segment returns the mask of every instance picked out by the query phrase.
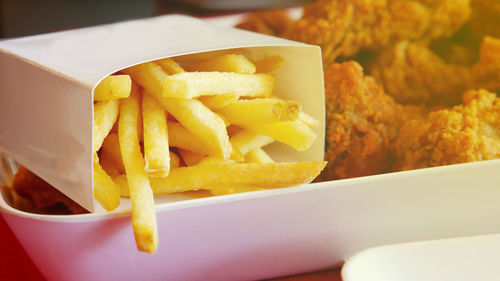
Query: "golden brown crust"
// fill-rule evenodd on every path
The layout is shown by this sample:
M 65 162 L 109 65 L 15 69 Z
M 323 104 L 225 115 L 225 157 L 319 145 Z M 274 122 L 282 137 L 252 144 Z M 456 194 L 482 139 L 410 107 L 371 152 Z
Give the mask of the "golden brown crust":
M 260 33 L 275 36 L 283 36 L 291 26 L 294 21 L 290 18 L 285 10 L 277 9 L 271 9 L 269 10 L 265 10 L 254 12 L 249 14 L 244 21 L 235 26 L 238 28 L 243 29 Z
M 62 203 L 71 213 L 75 214 L 88 213 L 86 210 L 59 191 L 30 171 L 22 166 L 18 170 L 13 181 L 12 187 L 16 193 L 22 197 L 31 201 L 37 210 L 43 210 L 47 211 L 55 208 L 57 212 L 64 212 L 64 208 L 59 208 Z
M 471 74 L 469 69 L 465 67 L 446 63 L 437 55 L 428 48 L 425 44 L 402 41 L 392 47 L 380 52 L 375 60 L 371 65 L 370 72 L 391 96 L 398 102 L 406 104 L 447 105 L 455 105 L 460 103 L 462 93 L 471 86 Z
M 431 39 L 449 36 L 463 25 L 470 16 L 470 5 L 469 0 L 447 0 L 429 1 L 391 0 L 387 1 L 373 0 L 319 0 L 305 6 L 303 17 L 297 21 L 293 21 L 287 16 L 284 10 L 261 11 L 253 13 L 237 27 L 249 30 L 287 38 L 298 41 L 321 46 L 323 53 L 323 60 L 326 68 L 339 57 L 350 58 L 356 54 L 362 49 L 377 49 L 402 40 Z
M 463 94 L 463 105 L 456 106 L 450 109 L 444 109 L 431 112 L 425 119 L 413 120 L 408 122 L 403 125 L 393 148 L 396 159 L 394 170 L 405 170 L 451 164 L 500 158 L 500 99 L 496 95 L 485 90 L 470 90 Z
M 495 90 L 500 88 L 500 39 L 495 38 L 487 36 L 482 40 L 480 51 L 480 58 L 478 62 L 472 68 L 474 83 L 475 88 L 484 88 L 490 90 Z
M 403 40 L 429 39 L 449 36 L 463 25 L 470 16 L 470 5 L 469 0 L 414 1 L 402 0 L 383 1 L 375 0 L 319 0 L 305 7 L 304 16 L 294 24 L 285 36 L 291 39 L 321 46 L 323 51 L 323 59 L 326 67 L 340 57 L 348 58 L 354 56 L 360 49 L 376 49 Z
M 326 146 L 325 159 L 329 162 L 321 178 L 326 180 L 346 178 L 376 174 L 390 171 L 392 164 L 389 148 L 392 141 L 396 138 L 401 124 L 406 120 L 419 117 L 424 108 L 414 106 L 402 106 L 395 103 L 392 98 L 386 95 L 381 87 L 377 85 L 372 77 L 364 76 L 362 67 L 357 63 L 352 61 L 344 63 L 330 65 L 325 74 L 325 89 L 327 126 L 326 133 Z

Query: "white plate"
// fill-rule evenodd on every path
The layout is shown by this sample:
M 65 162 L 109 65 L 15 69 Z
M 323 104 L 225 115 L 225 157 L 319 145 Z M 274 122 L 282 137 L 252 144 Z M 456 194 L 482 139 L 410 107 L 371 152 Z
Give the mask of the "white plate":
M 384 246 L 366 250 L 356 255 L 347 261 L 342 271 L 342 277 L 344 281 L 446 281 L 493 281 L 500 280 L 500 270 L 499 266 L 500 256 L 500 234 L 451 239 Z M 491 221 L 493 225 L 499 221 Z

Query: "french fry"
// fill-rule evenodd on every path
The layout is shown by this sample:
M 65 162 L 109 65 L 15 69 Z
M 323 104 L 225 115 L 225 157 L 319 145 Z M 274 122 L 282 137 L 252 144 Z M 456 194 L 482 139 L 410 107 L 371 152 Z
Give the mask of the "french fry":
M 321 122 L 315 119 L 309 115 L 301 111 L 298 116 L 299 120 L 310 127 L 319 127 L 321 124 Z
M 170 168 L 170 157 L 168 140 L 167 121 L 166 114 L 164 110 L 153 98 L 148 95 L 143 93 L 142 98 L 143 98 L 142 103 L 143 128 L 144 132 L 144 148 L 145 168 L 146 172 L 166 172 L 163 174 L 167 175 Z
M 272 163 L 214 163 L 210 165 L 199 164 L 194 166 L 172 169 L 168 177 L 160 179 L 156 178 L 151 178 L 151 185 L 154 193 L 159 194 L 181 192 L 203 189 L 208 189 L 212 187 L 236 185 L 237 186 L 252 186 L 266 188 L 273 188 L 290 186 L 309 183 L 319 174 L 326 164 L 323 160 L 316 162 L 294 162 Z M 123 184 L 126 179 L 118 177 L 114 180 L 121 185 L 122 194 L 126 196 L 127 191 Z
M 94 91 L 94 101 L 102 101 L 123 98 L 127 98 L 130 94 L 132 81 L 129 75 L 110 75 L 103 79 L 96 87 Z
M 210 187 L 209 190 L 212 195 L 224 195 L 238 193 L 255 191 L 264 190 L 264 188 L 260 188 L 251 186 L 218 186 L 216 187 Z
M 159 65 L 153 62 L 147 62 L 145 63 L 139 64 L 128 68 L 121 71 L 130 75 L 133 81 L 137 83 L 141 86 L 148 92 L 152 94 L 160 93 L 159 97 L 163 91 L 163 87 L 167 74 Z
M 209 150 L 207 155 L 228 159 L 231 154 L 231 146 L 229 142 L 229 138 L 226 130 L 226 126 L 223 120 L 199 101 L 194 99 L 182 99 L 161 97 L 156 100 L 171 114 L 187 129 L 198 138 L 198 144 L 202 142 Z
M 220 56 L 207 60 L 199 62 L 186 65 L 184 67 L 186 71 L 210 71 L 227 72 L 231 72 L 245 74 L 251 74 L 256 72 L 256 68 L 251 61 L 250 61 L 244 56 L 240 54 L 225 54 Z
M 99 162 L 101 166 L 104 170 L 109 176 L 114 176 L 118 175 L 123 174 L 119 169 L 115 163 L 111 155 L 101 150 L 101 152 L 99 158 Z
M 284 61 L 284 60 L 281 56 L 277 55 L 271 55 L 273 56 L 268 56 L 254 62 L 254 64 L 256 68 L 256 72 L 259 73 L 269 73 L 275 70 L 281 66 Z
M 239 100 L 229 104 L 217 111 L 220 114 L 225 117 L 230 124 L 243 125 L 249 125 L 259 123 L 269 123 L 285 121 L 292 121 L 298 118 L 301 106 L 298 102 L 292 101 L 288 101 L 272 98 L 267 98 L 263 99 L 259 99 Z
M 189 150 L 181 149 L 179 147 L 178 151 L 182 159 L 187 166 L 193 166 L 197 164 L 205 158 L 208 156 L 201 154 Z
M 170 169 L 180 167 L 180 160 L 179 156 L 175 153 L 171 151 L 169 151 L 170 163 Z M 169 171 L 160 171 L 156 172 L 148 172 L 148 176 L 151 177 L 159 178 L 163 178 L 168 176 Z
M 198 99 L 200 101 L 206 106 L 212 110 L 217 110 L 222 108 L 227 105 L 236 101 L 239 99 L 239 96 L 235 94 L 226 94 L 224 95 L 200 96 Z
M 286 144 L 294 148 L 299 151 L 304 151 L 310 148 L 314 142 L 316 138 L 316 134 L 306 125 L 299 120 L 290 121 L 271 123 L 264 123 L 258 124 L 246 125 L 243 127 L 258 134 L 266 135 L 278 141 Z
M 184 69 L 171 58 L 167 58 L 163 59 L 157 60 L 155 62 L 168 74 L 174 74 L 184 72 Z
M 193 134 L 203 140 L 210 149 L 208 155 L 218 156 L 227 160 L 231 153 L 231 147 L 227 133 L 225 124 L 223 120 L 198 100 L 190 99 L 167 98 L 162 96 L 162 83 L 167 79 L 167 75 L 157 64 L 151 63 L 147 63 L 140 65 L 136 65 L 124 71 L 130 74 L 133 79 L 146 89 L 147 94 L 149 94 L 166 110 L 171 114 Z M 182 75 L 183 73 L 175 75 Z
M 173 168 L 177 168 L 181 166 L 180 159 L 180 157 L 175 153 L 171 151 L 170 152 L 170 167 Z
M 119 102 L 115 99 L 116 100 L 101 101 L 94 104 L 94 108 L 93 139 L 93 151 L 95 152 L 99 150 L 106 136 L 108 135 L 117 119 L 118 115 L 119 107 Z
M 235 94 L 241 97 L 270 97 L 273 91 L 275 80 L 274 76 L 265 73 L 257 74 L 243 74 L 228 72 L 184 72 L 169 76 L 165 79 L 162 95 L 166 97 L 180 98 L 187 99 L 205 95 Z
M 121 175 L 125 173 L 125 169 L 122 162 L 122 157 L 121 155 L 118 134 L 112 133 L 107 136 L 104 140 L 101 151 L 102 154 L 105 154 L 113 160 L 113 162 L 118 169 Z
M 201 165 L 205 165 L 222 164 L 228 164 L 235 163 L 235 161 L 231 159 L 221 159 L 216 157 L 210 156 L 204 158 L 197 164 Z
M 230 142 L 231 142 L 234 148 L 244 155 L 245 155 L 250 151 L 254 149 L 262 147 L 271 143 L 275 140 L 268 136 L 264 135 L 260 135 L 248 130 L 242 130 L 230 138 Z
M 120 100 L 120 113 L 118 130 L 120 147 L 123 163 L 125 167 L 126 175 L 132 206 L 132 224 L 135 238 L 138 250 L 150 253 L 154 253 L 157 249 L 158 241 L 157 224 L 153 194 L 147 173 L 145 171 L 145 166 L 140 149 L 138 136 L 139 102 L 139 96 L 138 89 L 133 86 L 131 94 L 129 98 Z
M 232 149 L 231 153 L 230 160 L 233 160 L 239 162 L 243 162 L 245 157 L 245 155 L 241 152 L 240 151 L 235 145 L 231 143 Z
M 274 163 L 274 162 L 270 156 L 261 148 L 255 148 L 247 153 L 245 156 L 245 162 L 250 163 Z
M 109 211 L 113 210 L 119 206 L 120 202 L 120 197 L 121 193 L 120 186 L 114 182 L 110 176 L 106 173 L 99 163 L 99 159 L 96 153 L 94 153 L 93 166 L 93 176 L 94 196 L 99 203 L 103 206 L 103 208 Z
M 168 121 L 168 125 L 169 133 L 168 135 L 169 139 L 169 144 L 170 146 L 192 151 L 203 155 L 207 155 L 210 153 L 211 149 L 202 142 L 200 142 L 198 138 L 184 127 L 181 123 Z

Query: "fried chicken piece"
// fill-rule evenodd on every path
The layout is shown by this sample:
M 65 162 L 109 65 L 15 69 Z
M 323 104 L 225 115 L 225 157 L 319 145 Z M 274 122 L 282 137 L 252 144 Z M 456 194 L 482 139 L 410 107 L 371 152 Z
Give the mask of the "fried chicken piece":
M 455 105 L 460 103 L 462 93 L 471 86 L 471 74 L 469 69 L 463 66 L 450 64 L 445 63 L 442 59 L 423 44 L 402 41 L 398 43 L 393 47 L 380 52 L 371 65 L 370 72 L 383 86 L 387 93 L 394 98 L 397 102 L 405 104 L 425 104 L 433 106 L 438 105 Z
M 321 46 L 323 53 L 323 60 L 326 67 L 339 57 L 348 58 L 354 56 L 360 49 L 376 49 L 403 40 L 430 39 L 449 36 L 463 25 L 470 16 L 470 5 L 469 0 L 440 0 L 436 1 L 420 0 L 319 0 L 305 7 L 303 17 L 295 23 L 283 36 L 294 40 Z
M 257 11 L 249 14 L 245 20 L 237 25 L 235 26 L 238 28 L 256 32 L 269 35 L 281 37 L 290 28 L 294 21 L 290 18 L 285 10 L 279 9 L 271 9 L 267 10 Z
M 500 2 L 497 0 L 471 0 L 472 8 L 472 12 L 470 20 L 468 24 L 470 28 L 471 33 L 471 37 L 475 36 L 475 41 L 479 41 L 483 37 L 489 35 L 489 36 L 500 37 Z
M 480 57 L 479 61 L 475 64 L 472 70 L 473 80 L 474 86 L 478 88 L 483 88 L 491 90 L 496 90 L 500 88 L 500 40 L 492 37 L 487 36 L 483 40 L 481 44 L 480 51 Z
M 239 28 L 287 38 L 298 41 L 321 46 L 325 68 L 332 63 L 339 57 L 350 58 L 363 49 L 377 49 L 402 40 L 431 39 L 449 36 L 463 25 L 470 16 L 470 0 L 439 0 L 435 1 L 425 0 L 320 0 L 304 6 L 304 16 L 297 21 L 291 20 L 284 10 L 261 11 L 253 13 L 243 22 L 238 25 Z
M 500 158 L 500 99 L 496 95 L 485 90 L 469 90 L 463 94 L 463 105 L 456 106 L 450 109 L 444 109 L 432 112 L 424 119 L 412 120 L 404 124 L 394 145 L 393 149 L 396 160 L 394 170 L 405 170 L 467 162 Z
M 21 165 L 18 170 L 13 181 L 12 187 L 17 194 L 22 197 L 31 201 L 35 209 L 45 211 L 55 209 L 59 212 L 64 212 L 64 208 L 59 208 L 62 203 L 71 213 L 75 214 L 88 213 L 85 209 L 55 188 Z
M 500 40 L 492 37 L 485 37 L 482 42 L 479 54 L 479 61 L 472 67 L 467 67 L 446 63 L 440 57 L 424 44 L 414 43 L 403 41 L 379 53 L 377 57 L 371 62 L 370 72 L 384 88 L 397 102 L 407 104 L 417 104 L 424 103 L 431 106 L 451 106 L 460 104 L 462 92 L 471 88 L 481 88 L 492 90 L 500 89 Z
M 325 159 L 329 163 L 321 176 L 321 180 L 330 180 L 377 174 L 391 171 L 392 161 L 389 150 L 391 144 L 396 138 L 401 124 L 408 119 L 418 118 L 424 108 L 415 106 L 402 106 L 394 102 L 392 98 L 386 95 L 381 87 L 377 85 L 372 77 L 364 76 L 362 67 L 356 62 L 351 61 L 340 64 L 332 64 L 325 73 L 325 96 L 327 125 L 326 134 L 326 144 Z

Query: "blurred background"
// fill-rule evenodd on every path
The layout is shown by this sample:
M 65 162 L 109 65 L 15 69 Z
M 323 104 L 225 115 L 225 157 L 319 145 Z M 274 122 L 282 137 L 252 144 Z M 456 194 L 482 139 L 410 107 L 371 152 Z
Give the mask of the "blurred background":
M 16 37 L 30 35 L 107 23 L 130 19 L 142 18 L 171 13 L 178 13 L 199 16 L 206 16 L 224 14 L 274 7 L 285 7 L 299 5 L 309 1 L 305 0 L 174 0 L 56 0 L 0 0 L 0 38 Z

